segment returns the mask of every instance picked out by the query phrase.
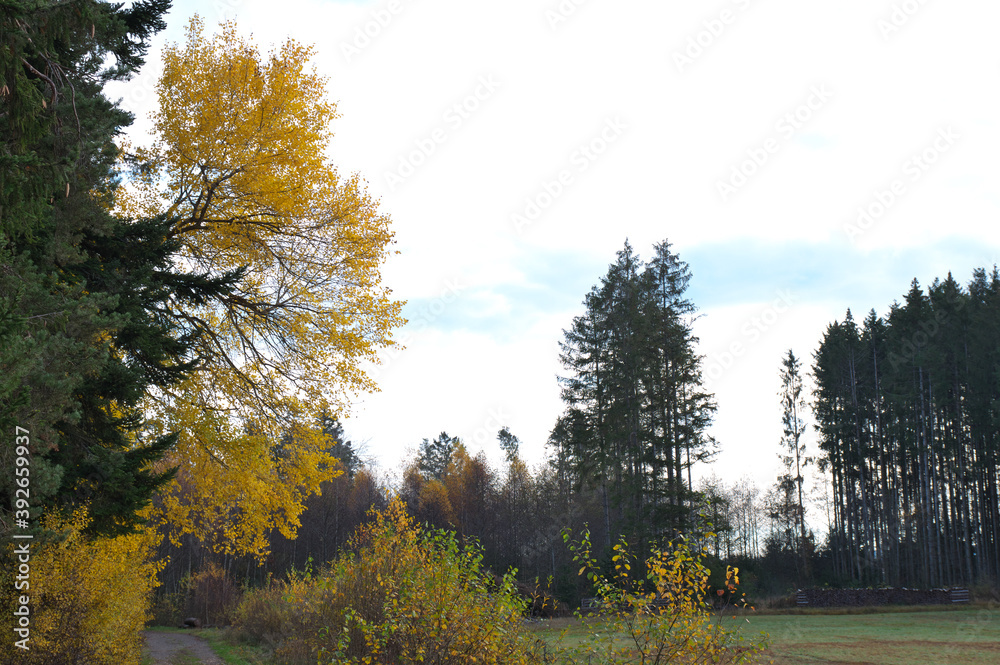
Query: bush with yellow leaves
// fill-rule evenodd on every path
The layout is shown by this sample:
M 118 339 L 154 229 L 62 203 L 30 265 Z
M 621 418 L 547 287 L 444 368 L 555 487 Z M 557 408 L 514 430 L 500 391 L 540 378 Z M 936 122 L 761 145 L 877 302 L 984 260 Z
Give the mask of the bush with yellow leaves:
M 512 572 L 496 581 L 483 571 L 479 547 L 460 544 L 452 532 L 420 529 L 398 499 L 357 532 L 351 553 L 345 553 L 315 578 L 300 575 L 281 588 L 280 603 L 274 589 L 248 595 L 237 612 L 237 625 L 248 633 L 259 631 L 274 643 L 279 634 L 284 638 L 275 649 L 282 662 L 341 663 L 460 663 L 507 664 L 537 662 L 532 639 L 521 623 L 525 604 L 516 591 Z
M 623 537 L 613 548 L 612 563 L 615 571 L 610 575 L 604 573 L 592 553 L 589 531 L 585 529 L 578 541 L 571 541 L 568 531 L 562 533 L 581 570 L 595 586 L 602 630 L 593 634 L 589 642 L 572 650 L 562 650 L 560 663 L 598 662 L 614 665 L 637 663 L 757 663 L 767 645 L 766 633 L 750 639 L 740 631 L 726 626 L 723 622 L 724 613 L 716 613 L 708 600 L 710 570 L 702 563 L 706 552 L 693 547 L 689 539 L 681 537 L 669 548 L 652 547 L 642 567 Z M 729 567 L 727 571 L 726 588 L 718 591 L 719 596 L 736 593 L 738 583 L 738 569 Z
M 31 547 L 29 588 L 15 591 L 13 581 L 3 580 L 4 607 L 14 600 L 8 594 L 29 595 L 30 634 L 26 650 L 16 647 L 11 640 L 4 640 L 0 646 L 0 661 L 28 665 L 121 665 L 139 662 L 143 643 L 142 632 L 147 619 L 151 596 L 162 563 L 151 560 L 158 536 L 150 531 L 113 538 L 89 538 L 82 533 L 89 522 L 86 510 L 81 509 L 68 517 L 48 517 L 42 521 L 46 532 L 61 534 L 61 538 L 46 542 L 42 540 L 32 541 Z

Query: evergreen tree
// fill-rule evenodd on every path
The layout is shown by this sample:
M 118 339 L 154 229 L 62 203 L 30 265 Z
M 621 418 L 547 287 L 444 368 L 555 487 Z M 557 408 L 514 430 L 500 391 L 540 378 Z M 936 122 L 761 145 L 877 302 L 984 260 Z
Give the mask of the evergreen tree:
M 519 438 L 512 434 L 507 426 L 503 426 L 498 432 L 497 438 L 500 446 L 503 451 L 508 462 L 512 462 L 518 457 L 519 445 L 520 443 Z
M 92 533 L 110 534 L 130 531 L 135 522 L 135 513 L 148 503 L 156 489 L 173 476 L 172 470 L 156 473 L 148 468 L 173 444 L 176 435 L 165 435 L 148 441 L 142 436 L 143 416 L 139 406 L 149 390 L 167 390 L 196 368 L 202 359 L 192 352 L 203 330 L 181 323 L 165 311 L 168 302 L 175 306 L 194 303 L 227 291 L 239 276 L 231 272 L 220 278 L 172 272 L 171 259 L 179 244 L 166 235 L 169 219 L 116 223 L 108 235 L 82 238 L 83 261 L 62 269 L 63 284 L 104 294 L 109 298 L 106 316 L 112 320 L 102 333 L 106 341 L 99 347 L 100 365 L 90 374 L 83 376 L 75 396 L 76 414 L 54 421 L 59 445 L 43 455 L 47 461 L 62 470 L 62 479 L 54 499 L 68 507 L 85 500 L 89 505 Z
M 807 427 L 802 416 L 806 405 L 802 390 L 802 382 L 799 362 L 790 348 L 782 361 L 782 367 L 780 372 L 781 384 L 780 396 L 783 410 L 782 415 L 783 434 L 781 441 L 782 450 L 781 459 L 785 471 L 778 479 L 780 492 L 786 495 L 789 487 L 794 488 L 795 494 L 790 517 L 798 536 L 794 548 L 800 556 L 801 563 L 800 574 L 803 579 L 808 577 L 807 538 L 805 523 L 804 483 L 803 468 L 813 461 L 806 454 L 806 447 L 801 438 Z
M 829 549 L 836 574 L 859 582 L 917 586 L 935 586 L 995 580 L 1000 572 L 1000 525 L 997 486 L 996 404 L 1000 391 L 1000 360 L 995 341 L 1000 328 L 1000 274 L 977 269 L 966 291 L 950 274 L 924 290 L 914 279 L 902 302 L 893 303 L 884 319 L 871 312 L 859 330 L 850 316 L 829 326 L 816 354 L 814 368 L 817 385 L 814 410 L 818 424 L 823 467 L 831 469 L 833 485 L 832 520 Z
M 75 235 L 88 228 L 99 232 L 107 223 L 107 218 L 87 214 L 58 215 L 68 208 L 78 213 L 85 209 L 90 194 L 108 194 L 108 172 L 116 154 L 111 138 L 131 122 L 131 116 L 114 105 L 100 93 L 106 81 L 128 79 L 142 66 L 151 36 L 165 27 L 162 16 L 170 7 L 170 0 L 142 0 L 127 8 L 120 4 L 88 0 L 67 3 L 9 0 L 0 15 L 0 106 L 0 234 L 9 240 L 29 239 L 40 254 L 71 252 Z
M 241 271 L 212 276 L 180 273 L 172 262 L 179 246 L 168 238 L 169 219 L 124 220 L 108 214 L 118 185 L 114 138 L 132 119 L 102 94 L 106 81 L 127 79 L 141 67 L 150 37 L 164 26 L 162 15 L 170 7 L 167 0 L 134 2 L 131 7 L 103 2 L 42 3 L 13 0 L 0 13 L 0 181 L 0 335 L 5 336 L 0 345 L 0 429 L 9 432 L 15 424 L 30 431 L 32 462 L 32 504 L 43 509 L 70 508 L 84 502 L 90 506 L 90 533 L 112 535 L 133 529 L 137 512 L 171 473 L 148 470 L 173 440 L 170 435 L 149 440 L 143 437 L 140 400 L 151 391 L 166 390 L 202 362 L 193 347 L 204 329 L 167 311 L 227 294 Z M 5 478 L 2 490 L 12 490 Z
M 459 443 L 458 437 L 451 437 L 443 430 L 438 437 L 432 440 L 423 439 L 418 452 L 418 469 L 427 480 L 433 479 L 439 481 L 443 480 Z
M 343 427 L 339 420 L 328 415 L 324 414 L 320 419 L 321 430 L 333 441 L 332 455 L 339 460 L 349 478 L 353 478 L 354 473 L 363 465 L 354 448 L 351 441 L 346 439 Z
M 570 374 L 560 378 L 566 410 L 549 436 L 563 473 L 569 472 L 578 488 L 588 484 L 599 489 L 604 515 L 604 531 L 608 539 L 613 531 L 623 529 L 645 540 L 691 527 L 694 507 L 689 466 L 710 456 L 713 441 L 704 434 L 715 408 L 711 396 L 701 391 L 700 357 L 693 350 L 697 341 L 691 331 L 692 304 L 683 297 L 691 275 L 666 242 L 658 244 L 653 260 L 644 264 L 627 242 L 600 283 L 584 298 L 585 313 L 574 319 L 561 344 L 561 361 Z

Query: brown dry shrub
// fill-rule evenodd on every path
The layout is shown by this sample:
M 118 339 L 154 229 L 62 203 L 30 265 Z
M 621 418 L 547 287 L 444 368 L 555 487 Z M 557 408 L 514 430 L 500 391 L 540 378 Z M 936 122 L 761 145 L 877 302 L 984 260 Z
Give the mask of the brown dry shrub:
M 239 641 L 265 646 L 274 651 L 274 660 L 285 665 L 314 665 L 317 657 L 316 649 L 311 645 L 313 636 L 332 626 L 343 625 L 344 605 L 336 602 L 331 591 L 318 586 L 309 572 L 302 574 L 294 573 L 287 582 L 272 582 L 268 587 L 246 592 L 233 615 L 234 637 Z
M 972 602 L 992 604 L 996 603 L 1000 603 L 1000 589 L 990 584 L 980 584 L 969 587 L 970 595 L 970 599 Z
M 240 602 L 241 591 L 233 582 L 224 569 L 214 562 L 210 562 L 187 581 L 187 596 L 184 615 L 201 619 L 203 626 L 222 626 L 231 624 L 232 614 Z
M 269 587 L 250 591 L 244 595 L 234 615 L 233 625 L 240 640 L 256 645 L 263 644 L 273 648 L 285 638 L 282 631 L 284 613 L 286 609 L 283 599 L 283 584 L 273 582 Z

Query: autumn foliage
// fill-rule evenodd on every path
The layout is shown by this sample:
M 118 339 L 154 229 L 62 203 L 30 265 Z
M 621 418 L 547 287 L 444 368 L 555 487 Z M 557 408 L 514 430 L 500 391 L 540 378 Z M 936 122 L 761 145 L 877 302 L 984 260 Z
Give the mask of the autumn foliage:
M 238 553 L 262 556 L 268 551 L 270 533 L 275 530 L 293 538 L 307 497 L 318 492 L 321 483 L 342 473 L 329 451 L 334 443 L 314 425 L 295 423 L 287 434 L 277 442 L 266 432 L 246 430 L 213 412 L 179 404 L 152 423 L 166 431 L 179 429 L 177 445 L 164 459 L 164 464 L 178 466 L 177 477 L 157 498 L 153 519 L 175 544 L 183 534 L 193 534 L 204 544 L 217 553 Z
M 735 627 L 725 626 L 722 614 L 717 614 L 709 594 L 709 569 L 702 563 L 705 553 L 688 538 L 680 538 L 667 548 L 653 546 L 644 561 L 637 559 L 623 537 L 612 549 L 612 573 L 606 574 L 593 556 L 589 533 L 586 529 L 578 541 L 572 542 L 568 532 L 563 533 L 579 567 L 579 574 L 588 576 L 597 594 L 597 610 L 604 629 L 594 633 L 589 643 L 564 654 L 566 662 L 598 662 L 617 665 L 637 663 L 759 663 L 768 640 L 765 634 L 750 639 Z M 739 584 L 738 569 L 728 567 L 724 589 L 718 590 L 719 597 L 735 595 Z
M 26 665 L 116 665 L 138 662 L 143 642 L 142 631 L 146 623 L 151 593 L 157 584 L 156 577 L 163 563 L 152 560 L 158 536 L 150 531 L 113 538 L 91 538 L 82 533 L 89 522 L 86 510 L 81 509 L 69 517 L 48 516 L 44 521 L 44 527 L 59 535 L 60 540 L 32 545 L 30 588 L 20 593 L 31 593 L 31 616 L 29 650 L 17 649 L 7 638 L 0 643 L 0 660 L 6 663 L 22 663 Z M 4 595 L 13 591 L 13 580 L 1 579 Z
M 116 202 L 119 214 L 170 217 L 170 236 L 181 244 L 177 259 L 192 272 L 233 280 L 232 292 L 165 313 L 180 329 L 201 331 L 199 370 L 180 383 L 149 395 L 146 409 L 153 432 L 179 432 L 178 442 L 161 466 L 178 468 L 176 481 L 161 494 L 155 517 L 175 543 L 182 534 L 191 534 L 217 552 L 266 556 L 272 530 L 294 538 L 305 500 L 338 473 L 329 441 L 314 424 L 321 415 L 345 412 L 354 393 L 378 389 L 362 368 L 383 348 L 393 345 L 392 330 L 403 323 L 401 306 L 380 283 L 380 267 L 391 252 L 390 220 L 367 193 L 359 175 L 341 175 L 328 158 L 336 107 L 328 98 L 326 80 L 308 64 L 314 49 L 290 39 L 266 55 L 241 36 L 232 22 L 222 24 L 217 34 L 205 35 L 203 21 L 195 15 L 188 25 L 185 43 L 164 48 L 163 73 L 157 85 L 158 109 L 153 113 L 154 141 L 150 146 L 126 150 L 132 179 Z
M 247 595 L 238 610 L 236 625 L 246 633 L 271 642 L 280 662 L 327 663 L 536 663 L 532 651 L 534 642 L 522 626 L 523 601 L 517 596 L 512 573 L 496 581 L 481 568 L 481 552 L 474 546 L 459 544 L 453 533 L 421 529 L 398 499 L 357 532 L 351 551 L 343 554 L 315 577 L 300 574 L 284 585 Z
M 107 3 L 72 3 L 65 13 L 50 3 L 14 3 L 4 19 L 4 77 L 15 74 L 17 87 L 0 86 L 0 118 L 31 131 L 2 142 L 21 155 L 8 175 L 43 164 L 77 163 L 49 183 L 28 175 L 16 179 L 31 188 L 3 191 L 0 255 L 11 278 L 0 292 L 0 367 L 14 368 L 0 388 L 3 429 L 30 424 L 38 454 L 32 461 L 32 495 L 48 517 L 43 533 L 64 532 L 60 541 L 34 540 L 31 583 L 32 649 L 18 663 L 137 663 L 150 592 L 164 562 L 149 562 L 163 534 L 175 544 L 186 534 L 213 553 L 265 556 L 274 532 L 294 539 L 305 500 L 341 472 L 333 455 L 335 443 L 318 422 L 320 415 L 344 413 L 355 393 L 378 389 L 364 371 L 402 323 L 401 306 L 381 283 L 380 268 L 391 252 L 390 220 L 367 193 L 360 175 L 338 173 L 328 154 L 337 107 L 327 97 L 326 80 L 309 65 L 313 49 L 290 40 L 264 55 L 227 22 L 215 36 L 205 36 L 200 18 L 191 19 L 185 44 L 166 46 L 150 144 L 136 149 L 117 140 L 130 117 L 101 95 L 102 83 L 135 73 L 170 2 L 151 0 L 125 10 Z M 224 575 L 210 568 L 192 578 L 196 598 L 233 596 Z M 89 494 L 88 509 L 60 519 L 55 508 L 78 508 Z M 19 386 L 29 368 L 44 390 Z M 229 608 L 201 606 L 208 618 L 224 617 Z M 45 351 L 39 364 L 24 364 L 25 351 Z M 37 237 L 17 229 L 31 212 Z M 2 600 L 8 604 L 13 585 L 4 570 Z M 72 339 L 54 338 L 48 326 L 71 334 Z M 35 299 L 38 309 L 24 309 L 20 302 Z M 0 527 L 11 527 L 5 512 Z
M 342 176 L 327 158 L 337 108 L 327 99 L 326 80 L 308 66 L 313 50 L 290 39 L 266 56 L 238 34 L 234 23 L 224 23 L 218 34 L 204 35 L 202 20 L 196 16 L 189 22 L 186 45 L 168 45 L 163 55 L 163 73 L 157 87 L 160 108 L 153 114 L 156 143 L 131 155 L 134 179 L 131 197 L 122 199 L 122 210 L 152 215 L 164 213 L 176 220 L 171 233 L 183 241 L 182 257 L 195 272 L 240 274 L 234 294 L 207 303 L 200 309 L 174 313 L 179 322 L 209 331 L 204 350 L 212 391 L 198 395 L 208 406 L 231 409 L 243 417 L 325 410 L 335 414 L 345 409 L 353 392 L 378 389 L 361 368 L 361 361 L 377 361 L 377 350 L 392 345 L 391 330 L 402 323 L 401 306 L 380 283 L 380 270 L 393 239 L 388 217 L 380 212 L 358 175 Z

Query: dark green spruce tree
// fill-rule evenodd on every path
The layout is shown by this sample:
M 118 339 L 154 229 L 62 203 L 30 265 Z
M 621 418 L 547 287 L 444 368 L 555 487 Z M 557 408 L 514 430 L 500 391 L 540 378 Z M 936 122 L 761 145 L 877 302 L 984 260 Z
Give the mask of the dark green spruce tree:
M 832 471 L 834 515 L 828 546 L 837 577 L 858 582 L 927 587 L 995 582 L 1000 576 L 1000 501 L 998 497 L 998 418 L 1000 399 L 1000 353 L 995 340 L 1000 336 L 1000 273 L 976 270 L 966 289 L 950 275 L 924 289 L 914 280 L 901 302 L 892 303 L 884 319 L 871 312 L 859 330 L 850 316 L 829 326 L 816 353 L 813 371 L 817 384 L 814 407 L 823 454 L 822 465 Z
M 17 425 L 30 431 L 32 505 L 44 511 L 87 505 L 93 518 L 89 531 L 97 536 L 130 532 L 136 525 L 136 514 L 171 473 L 152 473 L 148 468 L 174 440 L 171 436 L 150 440 L 142 436 L 141 398 L 148 393 L 167 389 L 199 365 L 194 343 L 203 331 L 172 311 L 229 293 L 240 273 L 213 276 L 186 274 L 172 262 L 179 246 L 168 238 L 169 219 L 130 220 L 114 218 L 108 211 L 118 185 L 116 137 L 133 119 L 102 94 L 107 81 L 128 79 L 141 66 L 151 36 L 164 27 L 162 16 L 171 4 L 166 0 L 143 0 L 130 6 L 90 0 L 66 3 L 11 0 L 0 11 L 0 219 L 0 431 L 6 437 Z M 4 529 L 13 526 L 7 500 L 0 517 Z M 3 446 L 3 467 L 12 465 L 11 447 Z M 4 495 L 13 492 L 7 473 L 2 481 Z
M 575 318 L 561 343 L 561 360 L 568 374 L 560 379 L 565 410 L 548 441 L 557 448 L 558 474 L 570 473 L 577 488 L 591 487 L 599 493 L 603 511 L 605 545 L 614 534 L 623 532 L 644 542 L 692 528 L 695 506 L 689 466 L 710 456 L 713 442 L 705 433 L 715 409 L 712 397 L 701 389 L 700 357 L 693 351 L 697 341 L 691 330 L 692 304 L 683 297 L 691 276 L 687 267 L 670 249 L 669 243 L 657 244 L 652 262 L 642 262 L 627 242 L 599 284 L 584 298 L 585 313 Z
M 438 437 L 431 440 L 423 439 L 419 447 L 418 456 L 418 469 L 425 478 L 430 479 L 442 480 L 446 473 L 454 452 L 459 442 L 459 438 L 450 436 L 443 430 Z
M 363 465 L 351 441 L 346 438 L 343 427 L 339 420 L 329 415 L 323 415 L 320 419 L 320 426 L 322 431 L 334 442 L 330 452 L 341 464 L 348 478 L 352 478 L 357 470 Z

